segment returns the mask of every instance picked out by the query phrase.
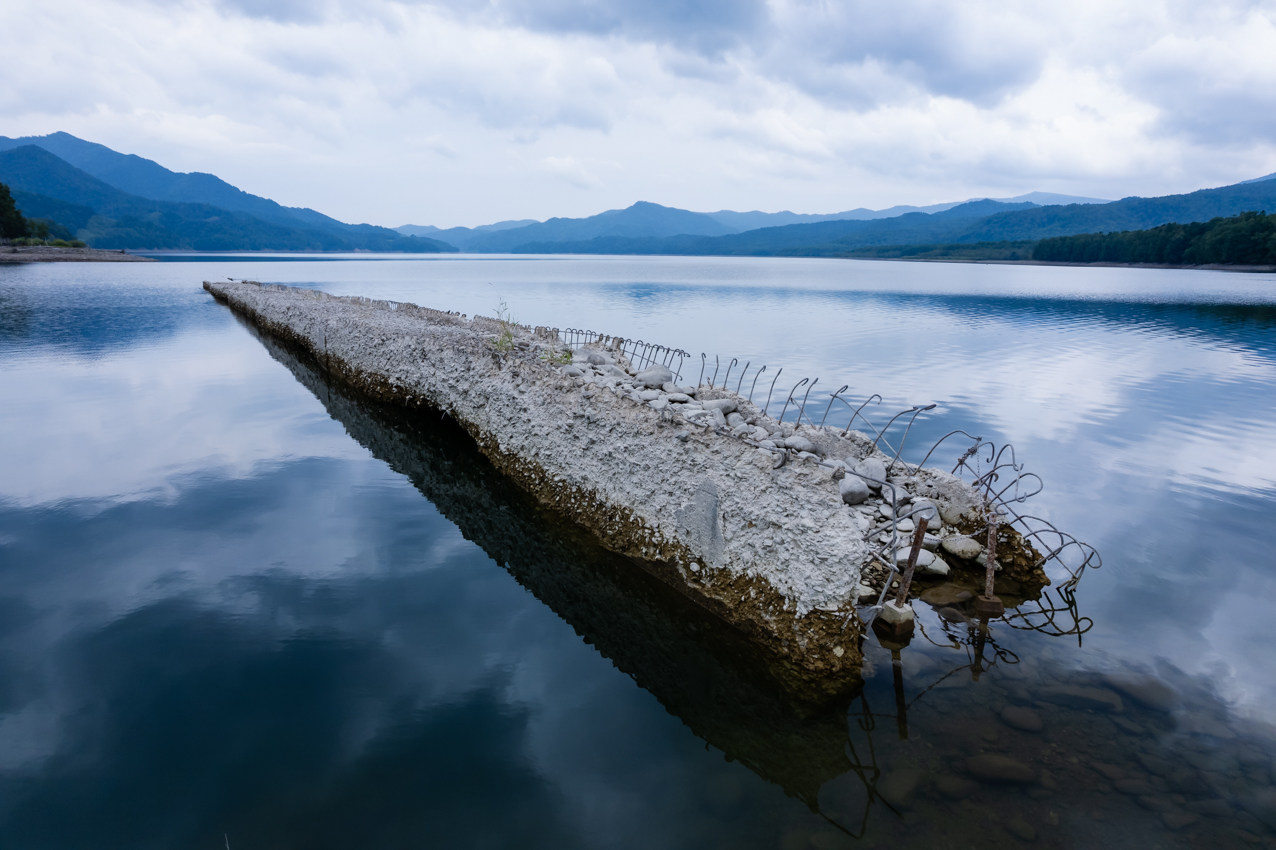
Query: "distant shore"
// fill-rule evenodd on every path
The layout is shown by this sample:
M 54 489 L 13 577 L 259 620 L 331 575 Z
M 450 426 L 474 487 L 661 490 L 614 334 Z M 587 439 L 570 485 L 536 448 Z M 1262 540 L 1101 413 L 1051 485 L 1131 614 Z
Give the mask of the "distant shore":
M 950 263 L 1047 266 L 1090 268 L 1097 267 L 1106 268 L 1176 269 L 1197 270 L 1210 270 L 1236 272 L 1267 273 L 1276 272 L 1276 265 L 1243 265 L 1221 264 L 1185 265 L 1095 262 L 1091 263 L 1026 260 L 951 258 L 877 257 L 842 256 L 841 259 L 864 261 L 889 262 Z
M 126 253 L 121 250 L 107 250 L 88 248 L 80 248 L 45 246 L 0 246 L 0 263 L 65 262 L 155 262 L 150 258 Z

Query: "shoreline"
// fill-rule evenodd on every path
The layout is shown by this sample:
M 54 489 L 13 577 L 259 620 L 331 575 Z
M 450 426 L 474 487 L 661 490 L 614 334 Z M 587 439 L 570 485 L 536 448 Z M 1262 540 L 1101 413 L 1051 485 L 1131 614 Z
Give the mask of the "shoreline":
M 1185 265 L 1138 263 L 1122 263 L 1096 262 L 1090 263 L 1019 260 L 944 258 L 880 257 L 860 257 L 843 255 L 835 259 L 863 261 L 982 264 L 1046 266 L 1059 267 L 1124 268 L 1173 270 L 1202 270 L 1259 273 L 1276 273 L 1276 265 L 1243 265 L 1221 264 Z
M 111 250 L 88 248 L 76 248 L 49 246 L 0 246 L 0 263 L 69 262 L 156 262 L 151 258 L 129 254 L 122 250 Z

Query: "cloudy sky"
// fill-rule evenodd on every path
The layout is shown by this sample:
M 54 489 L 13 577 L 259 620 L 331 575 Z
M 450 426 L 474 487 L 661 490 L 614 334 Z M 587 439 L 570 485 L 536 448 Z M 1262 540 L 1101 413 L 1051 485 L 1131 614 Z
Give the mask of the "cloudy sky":
M 1276 172 L 1276 1 L 1076 0 L 1067 3 L 910 0 L 880 3 L 803 0 L 517 0 L 416 2 L 387 0 L 70 0 L 56 4 L 17 0 L 5 17 L 24 25 L 0 27 L 0 54 L 6 57 L 0 94 L 0 136 L 64 131 L 186 171 L 210 171 L 246 190 L 349 220 L 385 224 L 475 225 L 502 219 L 587 215 L 643 200 L 687 208 L 817 212 L 1052 191 L 1110 198 L 1188 191 Z

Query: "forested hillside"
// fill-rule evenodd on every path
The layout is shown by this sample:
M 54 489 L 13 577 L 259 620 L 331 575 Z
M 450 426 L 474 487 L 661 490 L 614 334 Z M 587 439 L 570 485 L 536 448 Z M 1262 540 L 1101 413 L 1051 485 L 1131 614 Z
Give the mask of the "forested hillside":
M 1276 215 L 1248 211 L 1236 216 L 1186 224 L 1172 223 L 1145 230 L 1082 234 L 1041 240 L 1033 250 L 1032 259 L 1041 261 L 1080 263 L 1139 263 L 1181 265 L 1217 264 L 1258 265 L 1276 264 Z

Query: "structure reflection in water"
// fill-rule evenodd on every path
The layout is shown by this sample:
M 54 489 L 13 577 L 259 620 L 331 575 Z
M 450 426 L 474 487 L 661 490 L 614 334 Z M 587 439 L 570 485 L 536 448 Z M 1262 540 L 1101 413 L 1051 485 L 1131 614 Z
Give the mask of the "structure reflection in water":
M 316 395 L 353 438 L 410 480 L 450 520 L 583 637 L 709 744 L 807 804 L 811 817 L 790 824 L 784 847 L 826 847 L 885 841 L 901 847 L 1040 839 L 1048 846 L 1228 846 L 1267 840 L 1276 830 L 1276 774 L 1270 730 L 1235 718 L 1206 683 L 1166 666 L 1154 671 L 1126 669 L 1119 661 L 1082 655 L 1077 645 L 1094 623 L 1077 610 L 1075 591 L 1085 564 L 1056 588 L 1012 596 L 1006 618 L 989 623 L 972 616 L 969 576 L 921 588 L 917 634 L 909 644 L 867 639 L 864 683 L 847 702 L 832 706 L 808 703 L 772 675 L 767 658 L 734 630 L 626 560 L 600 548 L 587 533 L 547 512 L 491 466 L 461 429 L 444 419 L 382 406 L 327 383 L 323 371 L 264 337 L 261 343 Z

